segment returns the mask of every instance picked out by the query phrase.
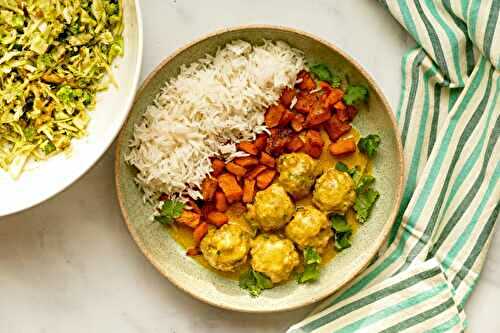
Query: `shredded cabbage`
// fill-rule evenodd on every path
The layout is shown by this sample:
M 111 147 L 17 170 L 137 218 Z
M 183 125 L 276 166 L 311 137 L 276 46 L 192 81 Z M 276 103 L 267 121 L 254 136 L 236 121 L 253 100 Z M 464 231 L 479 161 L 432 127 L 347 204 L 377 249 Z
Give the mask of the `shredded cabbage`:
M 84 136 L 89 119 L 88 111 L 95 107 L 96 92 L 106 89 L 108 82 L 101 80 L 107 75 L 111 83 L 115 82 L 111 74 L 110 66 L 114 58 L 123 55 L 122 20 L 122 7 L 119 0 L 0 0 L 0 168 L 6 170 L 15 178 L 19 177 L 29 159 L 42 160 L 68 149 L 72 139 Z

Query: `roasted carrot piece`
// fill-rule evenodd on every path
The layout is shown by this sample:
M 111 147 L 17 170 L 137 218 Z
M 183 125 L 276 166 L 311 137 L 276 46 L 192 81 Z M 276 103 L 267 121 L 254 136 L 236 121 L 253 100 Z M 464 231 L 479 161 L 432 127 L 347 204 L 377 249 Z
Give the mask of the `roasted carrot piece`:
M 279 126 L 286 126 L 294 119 L 295 115 L 294 113 L 288 110 L 285 110 L 285 111 L 282 116 L 282 117 L 279 122 Z
M 341 110 L 345 110 L 346 108 L 346 106 L 342 100 L 338 101 L 338 102 L 334 104 L 334 108 L 338 111 Z
M 219 191 L 218 190 L 215 194 L 215 207 L 218 211 L 223 212 L 225 212 L 228 208 L 228 204 L 225 196 L 223 192 Z
M 281 119 L 283 115 L 286 110 L 284 106 L 280 104 L 276 104 L 278 105 L 273 105 L 269 107 L 265 114 L 265 123 L 268 128 L 272 128 L 278 126 Z
M 217 188 L 217 180 L 209 177 L 208 177 L 203 180 L 203 181 L 201 186 L 203 198 L 206 202 L 212 200 L 213 196 L 214 195 Z
M 282 93 L 280 97 L 280 103 L 284 105 L 287 108 L 289 108 L 292 102 L 292 101 L 296 94 L 295 89 L 287 87 L 282 91 Z
M 176 221 L 189 227 L 194 228 L 200 223 L 200 214 L 188 210 L 184 210 L 178 218 L 176 218 Z
M 296 152 L 303 148 L 304 146 L 304 142 L 299 137 L 295 137 L 288 143 L 287 148 L 290 152 Z
M 237 148 L 240 150 L 245 152 L 251 155 L 257 155 L 258 151 L 256 145 L 253 143 L 249 141 L 241 141 L 241 142 L 237 144 Z
M 303 148 L 304 152 L 314 158 L 318 158 L 321 156 L 324 144 L 324 140 L 321 137 L 321 135 L 319 131 L 313 130 L 309 130 L 306 134 L 306 140 Z
M 310 142 L 312 144 L 310 145 L 316 146 L 323 147 L 324 143 L 324 141 L 321 136 L 320 132 L 315 130 L 308 130 L 306 134 L 306 140 Z
M 220 187 L 224 193 L 228 202 L 231 203 L 238 201 L 241 199 L 243 192 L 242 188 L 238 183 L 235 176 L 229 173 L 224 173 L 218 177 L 218 183 Z
M 245 175 L 247 171 L 245 168 L 233 162 L 230 162 L 226 164 L 226 169 L 231 173 L 237 176 L 239 176 L 241 177 Z
M 348 138 L 350 139 L 342 140 L 338 140 L 337 142 L 330 144 L 329 149 L 330 153 L 335 156 L 337 156 L 352 153 L 356 151 L 356 143 L 354 139 L 352 138 Z
M 275 166 L 275 159 L 270 155 L 265 152 L 262 152 L 261 155 L 260 159 L 260 163 L 272 168 L 273 167 Z
M 250 156 L 245 156 L 247 157 L 243 157 L 237 158 L 233 161 L 238 165 L 245 168 L 257 165 L 258 164 L 258 160 L 256 157 Z
M 313 127 L 319 125 L 324 122 L 330 119 L 331 117 L 331 112 L 327 109 L 323 107 L 318 103 L 314 107 L 308 114 L 305 122 L 305 126 L 308 127 Z
M 268 168 L 264 165 L 260 164 L 253 169 L 249 172 L 247 173 L 246 178 L 247 179 L 253 180 L 254 179 L 261 173 Z
M 201 214 L 202 220 L 206 220 L 208 216 L 209 213 L 215 210 L 216 210 L 215 205 L 212 203 L 214 202 L 204 202 L 202 207 L 201 208 Z
M 310 141 L 309 140 L 305 140 L 307 141 L 304 144 L 303 151 L 307 154 L 316 159 L 317 159 L 321 156 L 322 152 L 322 148 L 321 147 L 312 145 Z
M 280 129 L 271 129 L 277 131 L 272 131 L 270 140 L 269 140 L 266 148 L 266 152 L 276 157 L 282 154 L 288 143 L 291 139 L 292 130 L 288 128 L 284 128 Z
M 294 118 L 291 122 L 291 127 L 295 132 L 299 132 L 303 130 L 304 126 L 305 118 L 302 114 L 295 114 Z
M 319 81 L 318 84 L 319 87 L 327 93 L 328 93 L 334 88 L 327 82 L 323 81 Z
M 298 73 L 297 80 L 301 80 L 301 81 L 298 85 L 299 89 L 307 91 L 309 91 L 315 88 L 316 88 L 316 83 L 312 77 L 311 77 L 310 73 L 304 70 L 303 70 Z
M 329 121 L 324 124 L 324 128 L 331 140 L 333 142 L 337 141 L 341 136 L 350 131 L 351 127 L 351 125 L 347 123 L 340 121 L 337 114 L 334 114 L 329 120 Z
M 201 214 L 201 210 L 194 200 L 190 199 L 189 199 L 187 204 L 191 209 L 191 211 L 196 213 Z
M 349 117 L 349 120 L 352 121 L 354 119 L 358 112 L 357 108 L 351 105 L 349 105 L 346 107 L 346 111 Z
M 307 93 L 299 93 L 297 96 L 297 102 L 294 107 L 294 111 L 295 110 L 302 113 L 309 113 L 314 106 L 315 105 L 320 103 L 320 95 L 316 93 L 311 94 Z
M 259 134 L 258 134 L 254 143 L 258 151 L 263 151 L 265 148 L 267 143 L 268 135 L 265 133 L 261 133 Z
M 323 103 L 323 107 L 329 109 L 334 106 L 337 102 L 341 101 L 344 95 L 344 93 L 341 89 L 335 88 L 334 88 L 328 93 L 323 95 L 322 98 Z
M 276 174 L 276 170 L 275 170 L 270 169 L 265 171 L 258 175 L 256 179 L 257 181 L 256 183 L 258 188 L 262 190 L 263 189 L 267 188 L 272 182 Z
M 218 227 L 219 227 L 228 222 L 228 219 L 227 215 L 221 212 L 217 212 L 215 211 L 216 212 L 211 212 L 208 216 L 208 222 Z
M 245 203 L 251 203 L 253 200 L 255 193 L 255 188 L 256 180 L 245 179 L 244 181 L 243 192 L 243 196 L 242 201 Z
M 213 159 L 212 162 L 212 166 L 213 172 L 212 172 L 215 177 L 219 176 L 223 172 L 225 167 L 225 163 L 221 160 L 217 159 Z
M 207 224 L 209 223 L 202 222 L 204 223 L 200 223 L 194 230 L 193 233 L 193 237 L 197 245 L 198 244 L 199 244 L 205 235 L 207 234 L 209 225 Z
M 349 121 L 349 114 L 348 114 L 346 109 L 338 109 L 340 110 L 336 110 L 336 115 L 339 120 L 343 123 L 348 123 Z
M 197 256 L 201 254 L 200 249 L 197 247 L 192 247 L 188 249 L 187 248 L 186 255 L 189 256 Z

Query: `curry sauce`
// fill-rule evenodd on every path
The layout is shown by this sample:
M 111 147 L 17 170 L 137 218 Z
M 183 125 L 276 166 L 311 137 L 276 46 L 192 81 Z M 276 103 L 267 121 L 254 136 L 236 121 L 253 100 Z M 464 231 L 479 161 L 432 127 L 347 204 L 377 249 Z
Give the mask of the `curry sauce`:
M 336 163 L 340 161 L 344 163 L 350 168 L 357 166 L 363 172 L 370 173 L 371 166 L 369 161 L 366 156 L 358 151 L 345 157 L 339 158 L 332 156 L 328 150 L 330 140 L 326 132 L 322 130 L 321 135 L 325 143 L 322 153 L 318 161 L 318 167 L 321 173 L 331 168 L 335 168 Z M 195 246 L 192 229 L 184 225 L 178 224 L 170 226 L 169 231 L 171 237 L 185 249 L 191 248 Z M 243 217 L 245 209 L 241 204 L 237 204 L 230 207 L 226 213 L 231 224 L 238 224 L 242 229 L 247 231 L 254 236 L 254 230 Z M 247 271 L 250 266 L 249 261 L 232 272 L 226 272 L 214 269 L 201 254 L 192 258 L 206 268 L 207 268 L 226 278 L 234 280 L 238 280 L 241 273 Z M 326 265 L 335 257 L 336 253 L 333 243 L 333 239 L 330 240 L 322 255 L 321 266 Z M 345 214 L 347 222 L 351 227 L 354 234 L 359 226 L 354 212 L 351 207 Z M 360 132 L 353 128 L 338 140 L 354 139 L 357 143 L 360 138 Z M 312 205 L 312 192 L 307 196 L 295 202 L 296 206 L 303 206 Z M 302 261 L 296 270 L 301 271 L 303 266 Z M 276 183 L 277 177 L 274 181 Z

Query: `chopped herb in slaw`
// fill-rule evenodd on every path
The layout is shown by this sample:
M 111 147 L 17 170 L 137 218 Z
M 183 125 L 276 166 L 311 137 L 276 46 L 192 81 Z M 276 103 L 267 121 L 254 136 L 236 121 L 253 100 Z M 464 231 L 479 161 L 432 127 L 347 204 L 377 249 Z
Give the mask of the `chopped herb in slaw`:
M 122 22 L 122 12 L 120 0 L 0 0 L 0 167 L 16 178 L 20 175 L 29 159 L 42 160 L 68 149 L 72 139 L 84 136 L 89 119 L 88 111 L 95 107 L 97 92 L 105 90 L 109 82 L 115 84 L 110 67 L 114 58 L 123 55 Z M 102 80 L 107 75 L 109 80 Z

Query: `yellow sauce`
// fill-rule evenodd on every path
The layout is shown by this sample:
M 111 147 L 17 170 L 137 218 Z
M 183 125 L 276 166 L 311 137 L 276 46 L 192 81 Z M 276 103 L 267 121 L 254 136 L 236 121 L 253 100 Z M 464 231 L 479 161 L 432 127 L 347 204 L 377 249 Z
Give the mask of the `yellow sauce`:
M 331 155 L 328 150 L 328 147 L 331 142 L 326 132 L 322 131 L 322 137 L 325 142 L 322 154 L 320 157 L 318 166 L 322 172 L 333 167 L 334 167 L 338 161 L 345 163 L 350 169 L 357 165 L 361 170 L 369 172 L 371 168 L 369 161 L 365 155 L 361 154 L 357 151 L 353 154 L 349 155 L 345 157 L 337 158 Z M 184 248 L 187 249 L 195 246 L 195 242 L 192 235 L 192 229 L 186 226 L 178 224 L 174 224 L 169 228 L 169 232 L 172 238 Z M 241 266 L 235 272 L 225 272 L 217 270 L 210 266 L 202 255 L 199 255 L 192 258 L 206 268 L 226 278 L 234 280 L 238 280 L 241 273 L 245 272 L 250 266 L 248 262 Z M 253 233 L 251 226 L 246 221 L 243 217 L 242 205 L 233 205 L 226 213 L 229 219 L 229 223 L 237 224 L 243 229 Z M 321 266 L 325 265 L 335 257 L 336 252 L 331 239 L 322 255 L 322 261 Z M 354 233 L 358 229 L 359 225 L 356 219 L 354 211 L 351 209 L 346 212 L 346 220 L 352 228 Z M 360 133 L 354 128 L 338 140 L 343 140 L 354 137 L 357 143 L 360 137 Z M 295 202 L 298 206 L 312 205 L 312 194 Z M 300 272 L 303 268 L 302 261 L 300 265 L 297 269 Z

